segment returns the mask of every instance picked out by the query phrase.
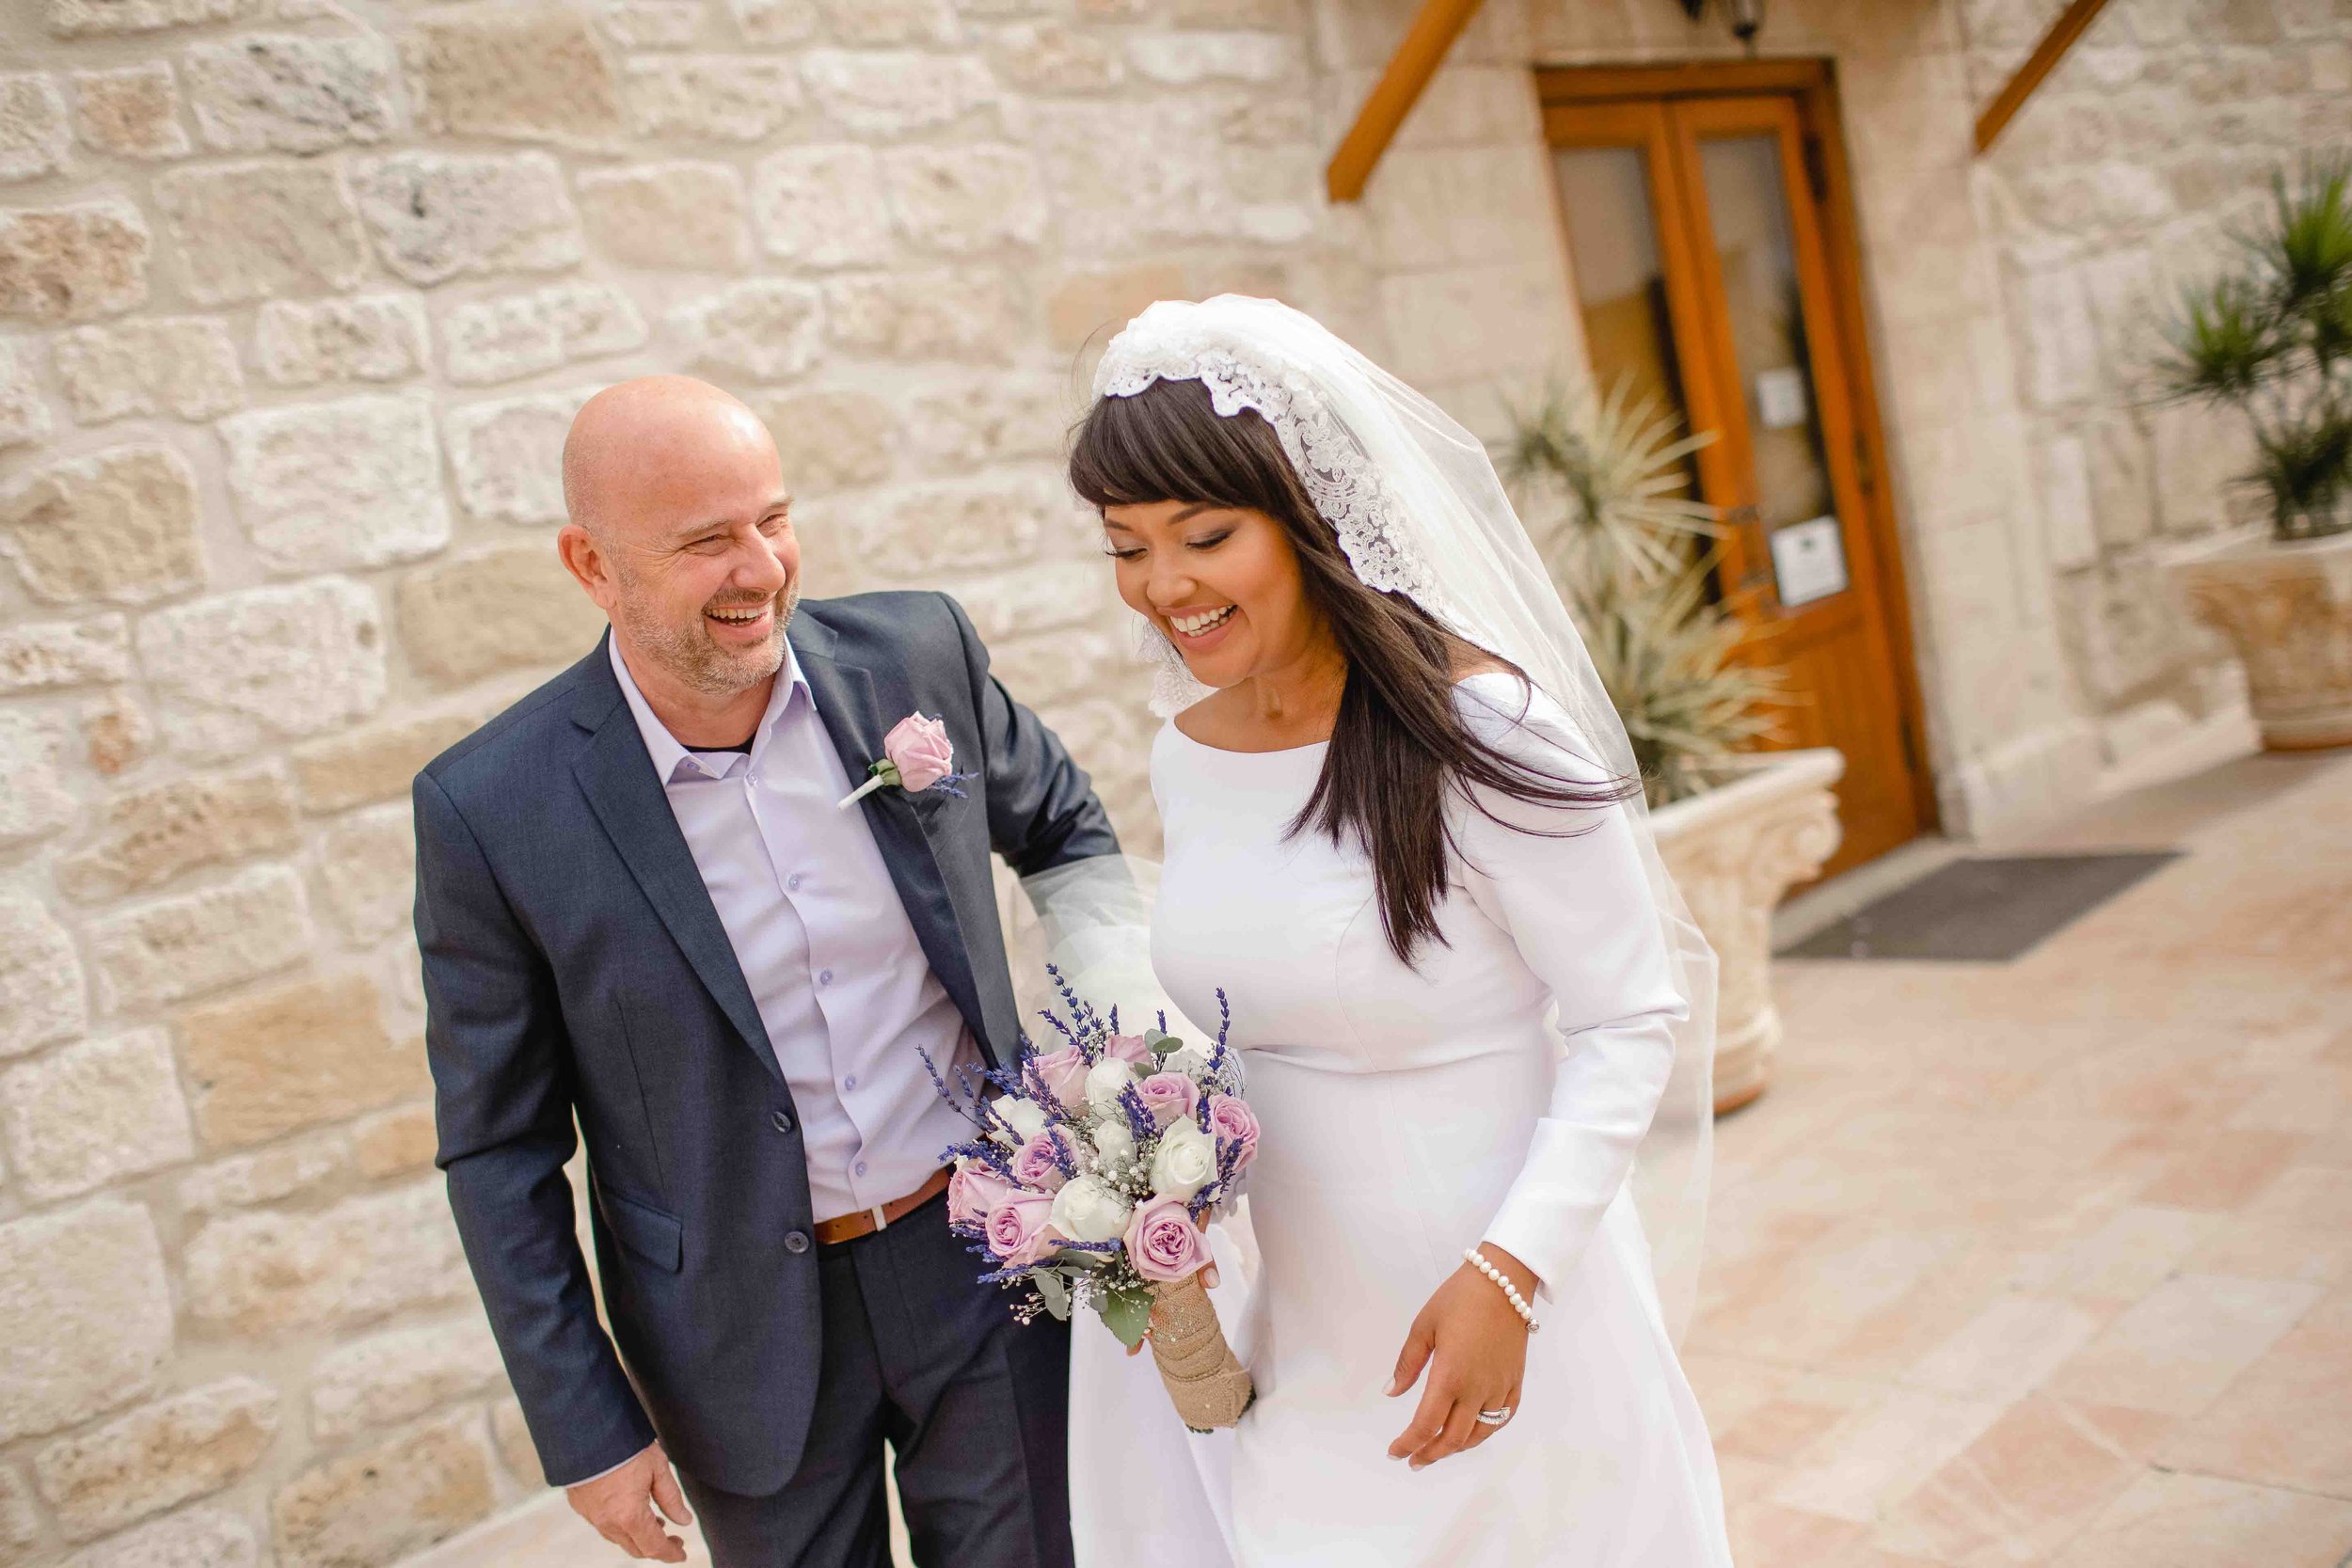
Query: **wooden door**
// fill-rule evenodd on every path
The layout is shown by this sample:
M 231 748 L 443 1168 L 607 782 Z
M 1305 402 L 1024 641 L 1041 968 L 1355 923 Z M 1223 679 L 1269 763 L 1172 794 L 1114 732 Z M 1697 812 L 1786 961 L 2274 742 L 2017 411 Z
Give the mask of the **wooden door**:
M 1727 530 L 1718 578 L 1723 600 L 1748 625 L 1747 657 L 1778 672 L 1788 698 L 1772 745 L 1837 747 L 1848 762 L 1838 791 L 1844 841 L 1825 870 L 1831 874 L 1901 846 L 1932 821 L 1931 791 L 1918 760 L 1915 689 L 1888 510 L 1875 477 L 1882 468 L 1851 271 L 1836 253 L 1844 228 L 1825 149 L 1801 90 L 1734 90 L 1560 94 L 1555 82 L 1577 72 L 1546 72 L 1547 129 L 1593 371 L 1604 387 L 1626 377 L 1715 439 L 1692 458 L 1696 493 L 1722 511 Z

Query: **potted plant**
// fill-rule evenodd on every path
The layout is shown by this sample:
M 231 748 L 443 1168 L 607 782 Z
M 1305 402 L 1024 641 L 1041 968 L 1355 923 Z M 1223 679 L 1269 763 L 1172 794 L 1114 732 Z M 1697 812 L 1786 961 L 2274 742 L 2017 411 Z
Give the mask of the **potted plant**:
M 1511 411 L 1512 436 L 1500 459 L 1536 544 L 1579 625 L 1602 681 L 1626 724 L 1651 808 L 1661 854 L 1720 959 L 1715 1099 L 1719 1113 L 1749 1102 L 1766 1088 L 1783 1027 L 1771 991 L 1771 914 L 1789 886 L 1816 876 L 1840 838 L 1833 786 L 1845 764 L 1836 750 L 1756 751 L 1772 733 L 1776 681 L 1740 659 L 1745 627 L 1710 594 L 1719 528 L 1713 509 L 1689 498 L 1688 456 L 1711 436 L 1680 436 L 1675 421 L 1621 385 L 1604 394 L 1583 386 L 1554 389 L 1536 409 Z
M 2240 268 L 2187 293 L 2169 333 L 2171 352 L 2161 367 L 2165 392 L 2173 398 L 2236 409 L 2250 425 L 2259 461 L 2244 480 L 2266 506 L 2268 521 L 2175 551 L 2163 562 L 2194 615 L 2226 636 L 2246 666 L 2254 715 L 2266 749 L 2301 750 L 2352 744 L 2352 158 L 2307 160 L 2297 181 L 2274 173 L 2270 220 L 2246 241 L 2247 256 Z

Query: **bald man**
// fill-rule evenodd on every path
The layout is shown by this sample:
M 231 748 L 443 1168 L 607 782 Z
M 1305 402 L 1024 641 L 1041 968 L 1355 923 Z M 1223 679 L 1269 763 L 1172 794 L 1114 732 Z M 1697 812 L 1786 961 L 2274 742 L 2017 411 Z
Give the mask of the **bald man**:
M 442 1165 L 461 1237 L 547 1476 L 606 1537 L 639 1558 L 684 1560 L 662 1521 L 691 1522 L 672 1465 L 721 1568 L 887 1563 L 882 1449 L 889 1443 L 917 1560 L 933 1568 L 1012 1568 L 1069 1562 L 1064 1434 L 1068 1331 L 1047 1321 L 1021 1328 L 946 1222 L 941 1150 L 969 1134 L 924 1069 L 1009 1062 L 1018 1034 L 990 871 L 993 849 L 1025 876 L 1118 847 L 1100 801 L 1056 737 L 996 682 L 969 620 L 946 595 L 905 592 L 800 602 L 800 555 L 778 455 L 762 423 L 730 395 L 685 377 L 653 377 L 611 387 L 581 407 L 564 448 L 562 559 L 612 627 L 580 662 L 437 759 L 417 778 L 418 906 Z M 915 712 L 945 721 L 961 792 L 882 788 L 841 809 L 898 721 Z M 605 1329 L 578 1242 L 564 1163 L 583 1136 Z

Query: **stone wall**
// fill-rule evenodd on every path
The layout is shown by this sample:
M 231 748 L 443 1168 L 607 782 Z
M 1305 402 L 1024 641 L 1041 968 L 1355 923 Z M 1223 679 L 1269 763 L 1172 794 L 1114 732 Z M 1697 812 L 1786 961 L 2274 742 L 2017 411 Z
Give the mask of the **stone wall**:
M 673 0 L 438 6 L 316 0 L 15 0 L 0 15 L 0 1560 L 23 1564 L 335 1567 L 392 1562 L 539 1484 L 455 1244 L 433 1152 L 410 902 L 409 776 L 429 756 L 590 645 L 601 623 L 553 560 L 560 435 L 586 393 L 626 373 L 683 369 L 736 388 L 772 423 L 796 490 L 812 594 L 910 583 L 951 587 L 973 611 L 1011 687 L 1038 705 L 1093 768 L 1132 838 L 1154 840 L 1140 769 L 1148 724 L 1104 565 L 1057 477 L 1090 342 L 1152 297 L 1234 289 L 1284 294 L 1344 322 L 1373 290 L 1321 212 L 1308 17 L 1288 0 Z

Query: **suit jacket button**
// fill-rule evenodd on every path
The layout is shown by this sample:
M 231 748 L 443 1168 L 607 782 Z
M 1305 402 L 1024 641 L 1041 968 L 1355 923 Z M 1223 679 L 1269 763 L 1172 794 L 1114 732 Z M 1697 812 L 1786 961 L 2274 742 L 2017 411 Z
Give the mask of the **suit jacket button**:
M 810 1250 L 811 1239 L 805 1232 L 795 1230 L 788 1233 L 785 1239 L 785 1244 L 787 1251 L 796 1255 L 803 1254 Z
M 782 1133 L 790 1133 L 794 1128 L 793 1117 L 785 1110 L 777 1110 L 771 1113 L 771 1121 L 775 1130 Z

